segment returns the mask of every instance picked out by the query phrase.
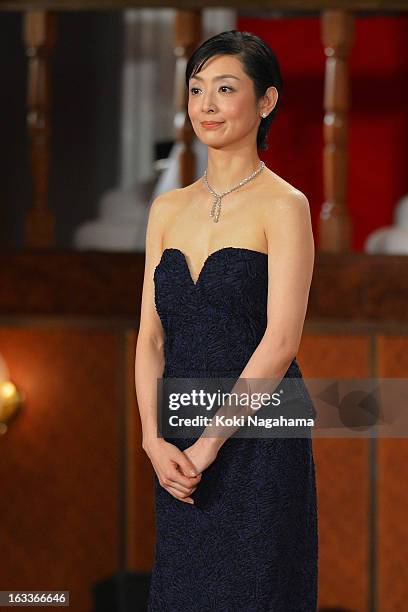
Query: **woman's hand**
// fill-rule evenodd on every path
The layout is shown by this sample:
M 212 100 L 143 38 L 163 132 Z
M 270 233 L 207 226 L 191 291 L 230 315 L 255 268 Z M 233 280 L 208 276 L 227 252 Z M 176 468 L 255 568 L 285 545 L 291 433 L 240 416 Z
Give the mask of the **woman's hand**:
M 214 439 L 207 437 L 205 438 L 201 437 L 189 447 L 183 451 L 195 467 L 197 471 L 201 473 L 214 462 L 217 456 L 220 446 Z
M 157 475 L 160 485 L 169 492 L 172 496 L 181 501 L 194 504 L 194 500 L 189 496 L 196 490 L 197 486 L 201 479 L 201 475 L 189 458 L 179 449 L 174 445 L 161 438 L 156 438 L 151 441 L 143 444 L 143 448 L 148 456 Z M 197 476 L 191 476 L 193 472 Z

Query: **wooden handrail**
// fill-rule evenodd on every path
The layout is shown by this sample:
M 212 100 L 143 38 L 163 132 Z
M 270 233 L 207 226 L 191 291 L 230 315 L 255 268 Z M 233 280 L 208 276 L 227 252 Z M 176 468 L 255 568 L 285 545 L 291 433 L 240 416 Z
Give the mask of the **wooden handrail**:
M 224 8 L 260 10 L 317 11 L 328 9 L 338 9 L 358 11 L 408 11 L 408 4 L 406 0 L 221 0 L 206 0 L 205 8 Z M 172 8 L 184 10 L 202 10 L 203 6 L 201 0 L 65 0 L 2 0 L 0 4 L 0 11 L 52 10 L 56 11 L 121 10 L 129 8 L 145 7 L 152 8 Z

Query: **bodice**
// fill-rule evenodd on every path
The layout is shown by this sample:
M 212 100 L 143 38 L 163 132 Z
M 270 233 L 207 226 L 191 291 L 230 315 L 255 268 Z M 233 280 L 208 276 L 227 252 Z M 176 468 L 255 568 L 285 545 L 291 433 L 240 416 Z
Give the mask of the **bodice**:
M 155 305 L 163 327 L 165 336 L 164 350 L 165 362 L 163 377 L 238 377 L 246 365 L 261 340 L 267 325 L 268 271 L 268 253 L 240 247 L 224 247 L 210 254 L 204 263 L 196 282 L 192 278 L 184 253 L 176 248 L 165 248 L 154 272 Z M 301 379 L 302 373 L 294 358 L 284 377 L 298 377 L 300 382 L 295 384 L 296 393 L 304 401 L 311 402 L 306 388 Z

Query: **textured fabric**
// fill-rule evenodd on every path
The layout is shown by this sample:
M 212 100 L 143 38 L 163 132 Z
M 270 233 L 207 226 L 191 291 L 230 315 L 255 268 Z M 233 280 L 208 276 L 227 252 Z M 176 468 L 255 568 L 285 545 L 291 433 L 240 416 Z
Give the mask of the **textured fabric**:
M 311 436 L 300 438 L 238 438 L 233 436 L 224 443 L 215 460 L 204 472 L 193 497 L 195 504 L 188 504 L 175 498 L 161 486 L 155 473 L 156 546 L 148 608 L 149 612 L 208 612 L 315 612 L 317 603 L 317 573 L 318 545 L 315 470 Z M 267 322 L 268 255 L 247 248 L 225 247 L 207 257 L 196 283 L 192 279 L 185 256 L 178 248 L 165 249 L 154 274 L 156 307 L 165 332 L 165 365 L 163 377 L 238 377 L 262 338 Z M 288 404 L 301 401 L 310 415 L 316 414 L 295 358 L 283 379 L 295 377 L 294 395 Z M 194 438 L 168 440 L 182 450 L 193 444 Z

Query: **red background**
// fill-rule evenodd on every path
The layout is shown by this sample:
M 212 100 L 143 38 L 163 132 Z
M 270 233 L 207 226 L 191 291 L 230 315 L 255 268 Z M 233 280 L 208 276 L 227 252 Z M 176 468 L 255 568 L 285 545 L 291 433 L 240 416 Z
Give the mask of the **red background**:
M 349 59 L 351 86 L 351 104 L 349 114 L 348 204 L 353 226 L 352 250 L 363 250 L 365 238 L 376 228 L 393 223 L 393 211 L 399 198 L 408 193 L 408 70 L 408 15 L 388 17 L 356 17 L 354 38 Z M 323 200 L 322 158 L 323 142 L 323 93 L 325 58 L 319 17 L 300 17 L 267 19 L 245 18 L 237 19 L 237 29 L 250 31 L 264 39 L 277 54 L 284 83 L 280 108 L 269 133 L 269 150 L 260 155 L 270 168 L 307 195 L 311 207 L 316 245 L 319 243 L 317 229 L 318 216 Z

